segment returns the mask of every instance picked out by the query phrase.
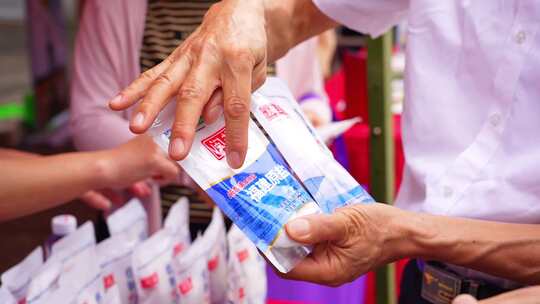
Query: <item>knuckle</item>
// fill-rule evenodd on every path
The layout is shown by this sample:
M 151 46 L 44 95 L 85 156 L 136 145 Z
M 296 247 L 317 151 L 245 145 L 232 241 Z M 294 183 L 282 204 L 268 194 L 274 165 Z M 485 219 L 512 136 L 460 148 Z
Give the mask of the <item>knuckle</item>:
M 182 122 L 178 122 L 178 121 L 174 123 L 172 127 L 172 131 L 173 137 L 180 137 L 185 139 L 190 138 L 191 138 L 194 132 L 193 128 L 189 124 Z
M 180 99 L 184 101 L 187 100 L 196 100 L 201 98 L 202 96 L 202 91 L 199 85 L 198 85 L 194 83 L 190 83 L 181 87 L 181 88 L 178 95 Z
M 163 73 L 159 75 L 156 80 L 156 83 L 162 85 L 169 86 L 173 84 L 173 81 L 169 74 L 165 73 Z
M 229 47 L 225 49 L 224 49 L 223 53 L 226 59 L 242 63 L 248 65 L 253 65 L 255 60 L 254 61 L 254 57 L 252 53 L 249 49 L 240 47 Z
M 248 103 L 243 99 L 237 96 L 230 96 L 225 102 L 225 113 L 230 119 L 237 120 L 244 118 L 248 115 L 250 109 Z
M 154 79 L 156 75 L 155 76 L 156 71 L 155 73 L 154 69 L 150 69 L 142 73 L 140 77 L 142 80 L 149 81 Z

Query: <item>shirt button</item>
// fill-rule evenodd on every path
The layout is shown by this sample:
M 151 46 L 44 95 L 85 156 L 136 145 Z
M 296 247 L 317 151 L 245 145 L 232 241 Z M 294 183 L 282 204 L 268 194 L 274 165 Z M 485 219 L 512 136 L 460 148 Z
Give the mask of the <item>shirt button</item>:
M 515 42 L 519 44 L 523 44 L 525 42 L 527 34 L 523 31 L 520 31 L 516 33 L 514 37 Z
M 448 186 L 444 186 L 443 189 L 443 196 L 446 198 L 448 198 L 452 196 L 453 194 L 453 190 L 452 188 Z
M 498 126 L 500 124 L 501 120 L 501 115 L 497 113 L 493 114 L 489 117 L 490 124 L 494 127 Z

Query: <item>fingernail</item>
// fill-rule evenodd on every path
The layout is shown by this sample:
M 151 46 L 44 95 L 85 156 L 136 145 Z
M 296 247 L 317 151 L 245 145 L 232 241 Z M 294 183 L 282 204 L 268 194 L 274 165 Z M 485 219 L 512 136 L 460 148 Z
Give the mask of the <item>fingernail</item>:
M 140 112 L 138 113 L 137 113 L 133 119 L 132 124 L 134 126 L 138 127 L 142 127 L 144 122 L 144 114 Z
M 217 105 L 209 110 L 209 114 L 212 119 L 214 119 L 222 115 L 223 111 L 223 106 L 219 105 Z
M 183 140 L 179 138 L 174 138 L 170 144 L 169 149 L 169 154 L 172 156 L 177 158 L 183 153 L 185 145 L 184 146 Z
M 241 163 L 240 156 L 239 152 L 233 151 L 227 154 L 227 158 L 229 165 L 233 168 L 237 168 L 241 167 Z
M 123 96 L 120 94 L 116 95 L 110 102 L 110 105 L 118 105 L 122 102 Z
M 305 219 L 296 219 L 287 224 L 287 230 L 291 235 L 292 236 L 300 238 L 303 238 L 309 235 L 310 231 L 310 222 Z
M 454 304 L 473 304 L 478 303 L 472 296 L 468 295 L 461 295 L 454 299 L 455 300 L 451 303 Z

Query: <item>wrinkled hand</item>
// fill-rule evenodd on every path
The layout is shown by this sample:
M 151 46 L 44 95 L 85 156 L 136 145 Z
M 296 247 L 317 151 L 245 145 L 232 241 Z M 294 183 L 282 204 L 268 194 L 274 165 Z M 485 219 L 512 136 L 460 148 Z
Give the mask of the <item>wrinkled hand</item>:
M 534 287 L 529 287 L 520 289 L 502 294 L 485 300 L 479 301 L 473 297 L 469 295 L 461 295 L 456 298 L 451 304 L 540 304 L 540 289 L 539 285 Z
M 103 152 L 106 160 L 103 167 L 105 172 L 106 183 L 110 189 L 118 189 L 131 188 L 135 195 L 139 192 L 144 195 L 145 189 L 133 189 L 134 184 L 136 188 L 139 182 L 151 178 L 163 184 L 165 184 L 176 181 L 180 170 L 178 165 L 169 159 L 165 153 L 157 146 L 149 136 L 143 135 L 135 138 L 113 150 Z
M 104 189 L 97 191 L 89 191 L 83 194 L 80 198 L 84 203 L 91 207 L 95 209 L 102 210 L 106 210 L 110 209 L 114 205 L 120 205 L 124 203 L 127 198 L 122 193 L 122 191 L 111 189 Z M 139 198 L 143 198 L 147 197 L 151 194 L 152 188 L 148 183 L 144 181 L 140 181 L 133 184 L 127 188 L 127 189 L 130 194 Z
M 151 125 L 160 111 L 169 102 L 171 97 L 176 96 L 177 105 L 169 152 L 172 159 L 179 160 L 186 157 L 191 147 L 196 126 L 201 115 L 208 122 L 213 122 L 221 113 L 225 113 L 227 158 L 230 167 L 237 168 L 243 164 L 247 147 L 247 130 L 250 106 L 251 91 L 263 84 L 266 76 L 267 50 L 264 9 L 262 1 L 251 1 L 231 0 L 214 4 L 206 14 L 201 26 L 167 58 L 161 63 L 144 73 L 110 102 L 110 107 L 115 110 L 124 110 L 142 99 L 130 124 L 131 131 L 139 134 L 145 132 Z
M 385 246 L 392 238 L 393 233 L 387 224 L 393 217 L 398 216 L 400 211 L 396 208 L 381 204 L 374 204 L 370 205 L 358 205 L 341 208 L 331 215 L 322 214 L 306 216 L 292 221 L 286 225 L 287 232 L 291 238 L 301 243 L 315 246 L 313 252 L 303 260 L 289 273 L 282 275 L 284 278 L 308 281 L 320 284 L 335 286 L 352 281 L 361 275 L 383 264 L 390 262 L 389 252 Z

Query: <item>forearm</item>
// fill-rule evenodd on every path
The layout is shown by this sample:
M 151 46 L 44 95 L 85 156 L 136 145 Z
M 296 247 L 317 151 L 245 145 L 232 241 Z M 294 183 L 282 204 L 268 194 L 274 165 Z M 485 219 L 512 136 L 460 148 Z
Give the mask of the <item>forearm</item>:
M 263 0 L 264 2 L 266 28 L 268 43 L 268 61 L 273 62 L 283 56 L 288 50 L 304 40 L 319 34 L 337 25 L 338 24 L 322 13 L 314 4 L 311 0 Z
M 0 159 L 29 159 L 38 157 L 41 155 L 28 152 L 11 149 L 8 149 L 0 148 Z
M 0 166 L 2 170 L 0 177 L 0 221 L 14 218 L 50 208 L 59 205 L 75 198 L 88 190 L 103 188 L 107 179 L 107 167 L 105 156 L 103 152 L 93 153 L 72 153 L 32 159 L 0 159 Z
M 400 219 L 396 221 L 401 237 L 405 240 L 395 242 L 400 247 L 393 250 L 398 254 L 393 258 L 408 257 L 418 257 L 428 260 L 436 260 L 466 267 L 527 284 L 540 284 L 540 255 L 534 253 L 540 252 L 540 225 L 520 224 L 513 224 L 447 217 L 404 212 Z

